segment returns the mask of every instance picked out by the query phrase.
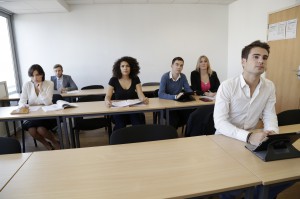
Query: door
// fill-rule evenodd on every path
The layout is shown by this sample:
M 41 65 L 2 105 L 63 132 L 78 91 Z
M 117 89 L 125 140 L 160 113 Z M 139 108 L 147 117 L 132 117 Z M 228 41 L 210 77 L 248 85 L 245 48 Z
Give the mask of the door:
M 298 19 L 297 28 L 297 33 L 296 38 L 271 41 L 268 42 L 271 48 L 268 63 L 268 67 L 266 73 L 267 78 L 274 82 L 276 89 L 276 98 L 277 96 L 276 111 L 278 113 L 290 109 L 300 109 L 300 81 L 297 76 L 297 72 L 300 68 L 300 28 L 300 5 L 294 7 L 283 10 L 269 15 L 269 24 L 285 21 L 293 19 Z

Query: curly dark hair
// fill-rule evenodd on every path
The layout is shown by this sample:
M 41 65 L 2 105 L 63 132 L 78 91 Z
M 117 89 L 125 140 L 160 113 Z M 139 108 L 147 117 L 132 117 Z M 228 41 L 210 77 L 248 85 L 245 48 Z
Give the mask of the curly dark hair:
M 43 69 L 40 65 L 36 64 L 35 64 L 31 66 L 28 71 L 28 75 L 29 77 L 33 77 L 33 72 L 36 71 L 38 72 L 38 74 L 43 76 L 42 79 L 43 82 L 45 79 L 45 73 Z
M 119 59 L 114 63 L 112 72 L 114 77 L 117 77 L 119 80 L 122 76 L 122 75 L 120 67 L 121 62 L 125 61 L 126 62 L 129 64 L 130 68 L 130 72 L 129 76 L 131 79 L 137 76 L 140 72 L 140 67 L 138 62 L 135 58 L 127 56 L 124 56 Z
M 242 49 L 241 57 L 247 60 L 248 58 L 248 56 L 252 48 L 259 47 L 264 49 L 267 50 L 268 54 L 270 54 L 270 47 L 267 43 L 263 42 L 259 41 L 261 40 L 257 40 L 255 41 L 250 44 L 246 46 Z

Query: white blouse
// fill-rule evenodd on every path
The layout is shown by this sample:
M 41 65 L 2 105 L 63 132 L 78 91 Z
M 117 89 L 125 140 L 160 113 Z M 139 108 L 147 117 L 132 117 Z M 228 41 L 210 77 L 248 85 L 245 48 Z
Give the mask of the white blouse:
M 53 94 L 54 90 L 54 84 L 52 81 L 44 80 L 42 83 L 42 91 L 37 95 L 35 91 L 34 83 L 31 81 L 25 82 L 22 88 L 22 91 L 19 103 L 19 106 L 22 106 L 26 104 L 33 105 L 51 105 L 52 103 Z

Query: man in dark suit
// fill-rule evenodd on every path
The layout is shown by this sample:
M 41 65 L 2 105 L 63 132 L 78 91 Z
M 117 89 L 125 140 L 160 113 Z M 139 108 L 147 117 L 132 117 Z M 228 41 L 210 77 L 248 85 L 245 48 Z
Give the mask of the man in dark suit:
M 58 64 L 57 64 L 53 67 L 55 74 L 55 76 L 51 76 L 51 81 L 54 82 L 54 90 L 56 90 L 60 92 L 61 93 L 74 90 L 78 90 L 78 88 L 74 81 L 72 80 L 71 76 L 67 75 L 63 75 L 63 69 L 62 65 Z

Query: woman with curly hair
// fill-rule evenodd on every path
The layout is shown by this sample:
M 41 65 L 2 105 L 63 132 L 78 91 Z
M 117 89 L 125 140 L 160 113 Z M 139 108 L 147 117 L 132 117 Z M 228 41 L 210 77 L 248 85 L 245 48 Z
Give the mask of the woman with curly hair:
M 140 68 L 139 64 L 136 59 L 131 57 L 126 56 L 119 59 L 114 63 L 112 72 L 114 76 L 110 79 L 105 99 L 106 106 L 111 107 L 112 103 L 111 100 L 114 93 L 114 100 L 140 99 L 143 103 L 148 104 L 150 100 L 146 97 L 145 97 L 142 91 L 141 83 L 139 77 L 137 76 L 140 72 Z M 144 114 L 128 114 L 124 115 L 114 115 L 113 117 L 115 124 L 114 130 L 126 127 L 126 121 L 130 120 L 132 125 L 145 124 L 145 118 Z

